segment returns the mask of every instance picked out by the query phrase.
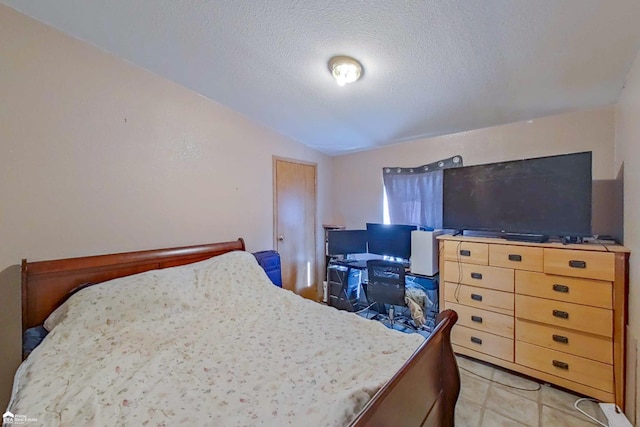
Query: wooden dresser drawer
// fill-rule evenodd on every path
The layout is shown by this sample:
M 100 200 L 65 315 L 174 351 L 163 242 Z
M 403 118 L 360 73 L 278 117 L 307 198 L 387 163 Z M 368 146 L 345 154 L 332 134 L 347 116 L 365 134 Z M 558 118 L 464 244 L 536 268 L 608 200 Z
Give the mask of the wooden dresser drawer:
M 508 292 L 514 292 L 514 270 L 502 268 L 445 261 L 444 266 L 444 281 L 455 283 L 460 283 L 480 287 L 493 289 Z
M 451 335 L 452 343 L 464 347 L 477 351 L 505 360 L 512 362 L 514 361 L 514 341 L 507 338 L 459 325 L 455 325 L 452 330 Z
M 573 250 L 544 248 L 544 273 L 611 281 L 615 279 L 614 269 L 615 261 L 615 254 L 608 252 L 604 252 Z
M 515 292 L 521 294 L 597 307 L 611 309 L 613 305 L 612 282 L 577 278 L 573 278 L 526 271 L 515 271 Z
M 530 344 L 516 341 L 516 351 L 515 358 L 517 364 L 541 371 L 602 390 L 610 393 L 614 391 L 613 384 L 613 367 L 610 365 Z
M 515 314 L 517 318 L 534 321 L 604 336 L 609 337 L 613 336 L 613 311 L 605 309 L 551 300 L 516 294 L 515 297 Z
M 514 339 L 514 317 L 476 308 L 445 301 L 445 308 L 455 310 L 459 317 L 458 324 L 464 326 L 474 329 L 502 336 L 510 339 Z
M 457 285 L 456 283 L 444 282 L 444 297 L 445 301 L 462 304 L 500 313 L 510 315 L 514 315 L 514 294 L 512 293 L 465 285 Z
M 543 272 L 543 248 L 508 245 L 490 245 L 489 250 L 489 265 L 500 267 L 512 268 L 520 270 Z
M 444 259 L 450 261 L 457 261 L 471 264 L 488 265 L 488 259 L 489 245 L 484 243 L 478 243 L 455 241 L 444 241 Z
M 608 364 L 613 364 L 613 346 L 610 338 L 576 331 L 548 325 L 531 322 L 520 319 L 516 319 L 516 325 L 515 334 L 516 340 L 567 353 Z

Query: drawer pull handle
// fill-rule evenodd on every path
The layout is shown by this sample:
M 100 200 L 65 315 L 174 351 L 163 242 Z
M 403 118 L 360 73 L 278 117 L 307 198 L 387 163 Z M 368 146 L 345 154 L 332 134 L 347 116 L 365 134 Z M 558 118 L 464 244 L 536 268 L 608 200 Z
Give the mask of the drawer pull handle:
M 476 294 L 471 294 L 471 299 L 477 301 L 482 301 L 483 299 L 482 295 Z
M 482 345 L 482 339 L 475 337 L 472 336 L 470 339 L 471 341 L 472 342 L 476 344 Z
M 482 317 L 478 316 L 471 316 L 471 320 L 474 322 L 478 323 L 482 323 L 483 321 Z
M 518 262 L 522 261 L 522 256 L 520 255 L 514 254 L 510 254 L 509 253 L 508 258 L 511 261 L 516 261 Z
M 557 335 L 554 334 L 552 337 L 554 341 L 565 344 L 568 344 L 569 340 L 568 337 Z
M 552 286 L 553 290 L 557 292 L 568 293 L 569 291 L 569 287 L 565 285 L 555 284 Z
M 560 369 L 567 370 L 569 369 L 569 365 L 567 363 L 556 360 L 553 360 L 552 362 L 553 366 L 558 368 Z
M 471 256 L 471 251 L 469 250 L 460 250 L 459 253 L 462 256 Z
M 568 319 L 569 317 L 569 313 L 565 311 L 557 310 L 553 310 L 553 316 L 559 318 Z
M 583 269 L 586 268 L 586 261 L 576 260 L 570 260 L 569 262 L 569 266 L 573 268 L 579 268 Z
M 480 273 L 471 273 L 471 278 L 475 279 L 482 280 L 482 274 Z

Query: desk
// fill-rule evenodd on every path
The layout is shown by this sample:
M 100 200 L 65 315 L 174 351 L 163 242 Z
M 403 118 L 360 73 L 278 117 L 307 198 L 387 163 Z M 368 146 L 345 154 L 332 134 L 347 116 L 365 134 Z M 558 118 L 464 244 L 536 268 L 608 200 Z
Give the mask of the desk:
M 350 260 L 332 259 L 327 269 L 328 286 L 328 304 L 341 310 L 354 311 L 365 308 L 369 305 L 366 295 L 366 290 L 368 279 L 366 260 Z M 439 311 L 438 276 L 423 276 L 412 273 L 407 269 L 405 278 L 406 295 L 423 308 L 427 322 L 435 324 L 435 318 Z

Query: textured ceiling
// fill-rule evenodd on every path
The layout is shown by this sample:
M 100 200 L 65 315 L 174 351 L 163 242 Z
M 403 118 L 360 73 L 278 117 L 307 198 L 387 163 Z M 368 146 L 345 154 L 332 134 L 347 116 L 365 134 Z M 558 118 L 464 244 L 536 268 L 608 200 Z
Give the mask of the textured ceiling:
M 457 132 L 543 116 L 569 110 L 597 107 L 615 102 L 640 44 L 640 0 L 349 0 L 189 0 L 0 0 L 4 3 L 65 32 L 174 81 L 247 116 L 254 121 L 323 152 L 333 155 L 419 138 Z M 327 68 L 328 58 L 342 53 L 357 58 L 365 67 L 364 78 L 350 86 L 337 87 Z

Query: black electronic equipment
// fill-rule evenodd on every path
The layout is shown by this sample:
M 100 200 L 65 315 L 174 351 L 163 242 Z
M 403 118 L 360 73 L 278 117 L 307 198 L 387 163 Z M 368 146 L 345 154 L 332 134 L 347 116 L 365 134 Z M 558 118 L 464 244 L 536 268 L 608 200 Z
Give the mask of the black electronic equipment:
M 576 244 L 583 243 L 583 239 L 579 237 L 571 236 L 561 236 L 561 242 L 564 244 Z
M 544 234 L 538 234 L 516 233 L 505 233 L 503 237 L 509 241 L 515 241 L 535 243 L 544 243 L 549 240 L 549 236 Z
M 328 232 L 328 255 L 332 256 L 354 254 L 367 252 L 367 230 L 333 230 Z
M 414 225 L 388 224 L 367 223 L 366 226 L 367 230 L 368 248 L 370 253 L 398 258 L 405 260 L 409 259 L 411 255 L 411 232 L 419 228 Z
M 447 169 L 443 171 L 443 228 L 509 233 L 512 239 L 535 241 L 543 240 L 548 236 L 582 237 L 591 235 L 592 195 L 592 152 L 578 153 Z

